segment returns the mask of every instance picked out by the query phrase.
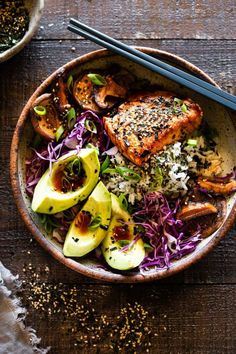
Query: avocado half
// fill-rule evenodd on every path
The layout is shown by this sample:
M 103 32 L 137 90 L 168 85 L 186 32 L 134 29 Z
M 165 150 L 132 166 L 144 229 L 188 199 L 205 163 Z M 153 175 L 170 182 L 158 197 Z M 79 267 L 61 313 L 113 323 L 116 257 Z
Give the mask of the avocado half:
M 128 247 L 123 248 L 125 243 L 131 243 L 134 238 L 134 226 L 130 214 L 125 210 L 121 208 L 119 201 L 116 195 L 111 193 L 112 209 L 111 220 L 106 237 L 105 238 L 102 243 L 102 252 L 106 261 L 109 265 L 111 267 L 118 270 L 127 270 L 132 269 L 138 266 L 143 260 L 145 256 L 145 252 L 144 245 L 142 239 L 137 240 L 134 244 Z M 125 224 L 126 232 L 122 234 L 125 236 L 121 240 L 122 232 L 118 241 L 117 239 L 116 230 L 123 229 Z
M 49 168 L 40 179 L 35 189 L 31 207 L 34 212 L 49 214 L 54 214 L 67 209 L 75 205 L 79 202 L 87 198 L 97 183 L 99 178 L 100 166 L 97 153 L 95 149 L 81 149 L 79 153 L 71 152 L 64 155 L 54 163 L 53 163 L 51 172 Z M 85 179 L 82 186 L 77 189 L 77 190 L 64 193 L 55 189 L 53 182 L 53 177 L 56 171 L 60 170 L 62 166 L 70 162 L 79 157 L 85 174 Z
M 98 246 L 104 238 L 107 232 L 108 226 L 110 222 L 111 212 L 111 198 L 110 194 L 102 182 L 99 182 L 88 199 L 83 207 L 77 215 L 72 223 L 66 236 L 64 245 L 63 250 L 64 255 L 70 257 L 81 257 L 90 252 Z M 101 222 L 94 228 L 90 228 L 88 222 L 97 218 Z M 87 217 L 87 225 L 80 225 L 85 223 Z

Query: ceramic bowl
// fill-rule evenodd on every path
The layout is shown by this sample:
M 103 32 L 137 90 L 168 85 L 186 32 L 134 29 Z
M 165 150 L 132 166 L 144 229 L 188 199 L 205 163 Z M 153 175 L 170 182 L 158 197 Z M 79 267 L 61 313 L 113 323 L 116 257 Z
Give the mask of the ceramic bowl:
M 20 51 L 21 51 L 26 44 L 30 41 L 34 34 L 38 26 L 42 13 L 44 6 L 44 0 L 25 0 L 25 7 L 28 9 L 30 18 L 29 27 L 23 38 L 12 47 L 2 53 L 0 53 L 0 63 L 5 61 L 9 59 L 15 55 Z
M 98 50 L 82 56 L 68 63 L 61 68 L 57 70 L 42 83 L 33 94 L 25 106 L 17 123 L 12 142 L 10 167 L 11 171 L 11 181 L 15 199 L 20 213 L 24 221 L 29 229 L 41 246 L 55 258 L 68 267 L 84 275 L 104 281 L 117 282 L 128 282 L 132 283 L 156 280 L 162 278 L 172 275 L 185 269 L 199 260 L 212 250 L 227 233 L 235 220 L 236 214 L 236 199 L 235 194 L 231 196 L 228 202 L 228 209 L 226 218 L 223 224 L 216 232 L 206 239 L 201 242 L 194 252 L 172 263 L 169 269 L 165 269 L 157 271 L 151 271 L 145 274 L 135 271 L 123 273 L 115 272 L 101 268 L 98 261 L 93 261 L 85 257 L 83 258 L 72 259 L 64 257 L 61 246 L 53 241 L 45 232 L 39 222 L 38 216 L 32 212 L 30 205 L 30 201 L 25 192 L 25 164 L 24 162 L 28 144 L 31 138 L 33 133 L 29 117 L 29 111 L 32 104 L 38 96 L 47 91 L 47 89 L 62 69 L 67 73 L 78 73 L 88 69 L 105 67 L 108 63 L 117 63 L 134 73 L 139 77 L 150 80 L 152 84 L 156 84 L 164 89 L 173 91 L 184 96 L 190 97 L 201 105 L 203 109 L 205 117 L 211 126 L 216 128 L 220 134 L 219 139 L 219 149 L 224 159 L 224 173 L 229 172 L 236 164 L 236 156 L 235 151 L 236 141 L 235 122 L 226 109 L 214 102 L 161 76 L 153 73 L 146 69 L 106 50 Z M 177 56 L 166 52 L 154 49 L 139 47 L 139 49 L 145 52 L 192 73 L 212 84 L 217 86 L 215 82 L 207 75 L 197 67 Z

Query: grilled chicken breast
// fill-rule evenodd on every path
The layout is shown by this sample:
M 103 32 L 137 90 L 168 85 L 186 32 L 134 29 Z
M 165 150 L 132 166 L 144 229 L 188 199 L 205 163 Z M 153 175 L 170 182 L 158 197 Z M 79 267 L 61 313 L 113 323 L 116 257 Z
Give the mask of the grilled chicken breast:
M 161 150 L 167 145 L 183 139 L 199 127 L 202 119 L 202 111 L 198 104 L 195 103 L 190 99 L 179 100 L 174 93 L 163 91 L 156 91 L 154 92 L 140 93 L 130 97 L 128 101 L 119 106 L 118 111 L 114 116 L 108 115 L 103 118 L 105 128 L 111 140 L 117 147 L 119 151 L 135 164 L 140 166 L 151 157 L 150 156 Z

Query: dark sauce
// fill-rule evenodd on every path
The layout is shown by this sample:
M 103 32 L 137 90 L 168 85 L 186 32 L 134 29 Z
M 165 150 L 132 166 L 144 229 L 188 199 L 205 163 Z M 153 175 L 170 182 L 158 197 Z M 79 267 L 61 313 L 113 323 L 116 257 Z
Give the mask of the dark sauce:
M 91 223 L 91 214 L 89 212 L 85 211 L 82 211 L 78 213 L 75 219 L 75 224 L 76 228 L 78 228 L 80 234 L 86 234 L 88 232 L 90 221 Z
M 85 181 L 85 174 L 83 170 L 79 175 L 74 174 L 72 177 L 68 177 L 64 169 L 65 165 L 61 167 L 63 168 L 56 170 L 52 178 L 52 181 L 54 189 L 62 193 L 73 192 L 77 190 L 81 187 L 82 187 Z
M 128 225 L 124 225 L 115 226 L 113 230 L 113 236 L 115 240 L 116 241 L 125 240 L 129 240 L 131 237 L 128 227 Z

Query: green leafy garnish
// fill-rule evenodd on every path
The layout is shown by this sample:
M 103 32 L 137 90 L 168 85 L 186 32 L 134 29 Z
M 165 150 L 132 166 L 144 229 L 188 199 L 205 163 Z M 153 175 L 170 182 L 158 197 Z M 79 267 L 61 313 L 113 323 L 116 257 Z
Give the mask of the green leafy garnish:
M 129 240 L 119 240 L 118 242 L 119 246 L 123 247 L 131 243 L 130 242 Z
M 188 145 L 193 147 L 197 146 L 197 140 L 193 139 L 188 139 L 187 142 Z
M 67 87 L 70 92 L 71 92 L 71 88 L 73 85 L 73 76 L 71 75 L 70 74 L 67 80 Z
M 44 214 L 38 214 L 39 216 L 40 222 L 44 228 L 47 233 L 50 234 L 53 230 L 53 229 L 58 227 L 61 225 L 58 222 L 54 221 L 50 215 Z
M 148 253 L 152 251 L 153 249 L 153 247 L 149 244 L 148 243 L 144 243 L 144 247 L 146 252 Z
M 117 165 L 116 170 L 125 180 L 133 180 L 137 181 L 137 182 L 141 180 L 141 176 L 135 172 L 131 169 L 123 166 L 118 166 Z
M 67 120 L 68 128 L 71 129 L 72 129 L 76 121 L 76 113 L 74 108 L 73 107 L 71 108 L 70 109 L 67 114 Z
M 114 168 L 107 168 L 103 171 L 103 175 L 104 173 L 113 174 L 117 173 L 121 176 L 126 180 L 133 180 L 138 182 L 141 180 L 141 176 L 131 169 L 123 166 L 117 166 Z
M 100 226 L 101 222 L 102 219 L 100 215 L 96 215 L 96 216 L 92 218 L 90 222 L 88 227 L 89 227 L 90 230 L 94 230 L 98 228 Z
M 103 174 L 103 173 L 108 167 L 110 163 L 110 159 L 108 155 L 107 155 L 105 160 L 104 161 L 101 166 L 101 174 Z
M 121 193 L 119 197 L 118 198 L 119 203 L 121 208 L 125 210 L 126 212 L 128 208 L 128 202 L 124 194 L 125 193 Z
M 47 114 L 46 108 L 43 106 L 39 106 L 41 105 L 37 106 L 36 106 L 33 108 L 36 114 L 40 116 L 43 116 Z
M 84 125 L 87 130 L 95 134 L 97 134 L 97 129 L 95 123 L 93 121 L 86 119 Z
M 186 113 L 188 109 L 187 105 L 180 99 L 175 97 L 174 100 L 174 105 L 173 110 L 175 114 L 177 112 L 177 108 L 180 107 L 182 111 L 182 112 Z
M 69 179 L 72 178 L 74 178 L 75 175 L 80 175 L 81 169 L 81 161 L 77 156 L 76 158 L 68 163 L 65 168 L 64 171 Z
M 59 140 L 63 134 L 64 133 L 64 129 L 63 126 L 60 126 L 57 130 L 55 134 L 56 140 L 56 141 L 60 141 Z
M 188 109 L 187 108 L 187 107 L 185 103 L 184 102 L 181 106 L 181 108 L 182 112 L 186 113 Z
M 107 83 L 104 77 L 99 74 L 91 73 L 87 75 L 91 82 L 96 85 L 101 86 L 105 86 Z

